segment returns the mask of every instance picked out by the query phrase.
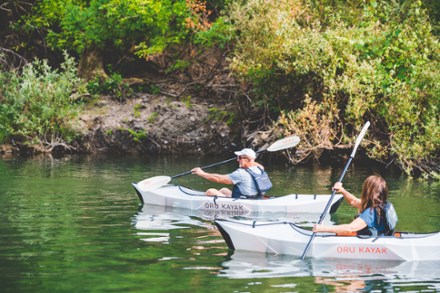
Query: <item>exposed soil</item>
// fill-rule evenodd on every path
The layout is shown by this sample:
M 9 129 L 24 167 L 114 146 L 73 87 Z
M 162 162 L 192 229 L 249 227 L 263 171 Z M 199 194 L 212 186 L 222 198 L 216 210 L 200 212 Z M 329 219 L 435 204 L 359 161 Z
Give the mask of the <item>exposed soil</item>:
M 143 93 L 126 99 L 122 101 L 109 97 L 102 97 L 97 104 L 93 105 L 81 115 L 78 125 L 84 135 L 79 144 L 79 150 L 89 152 L 98 152 L 167 154 L 180 153 L 191 154 L 200 153 L 207 154 L 214 153 L 218 154 L 230 150 L 234 137 L 233 132 L 222 115 L 215 115 L 231 110 L 230 98 L 238 89 L 234 80 L 230 77 L 227 63 L 224 52 L 220 50 L 203 51 L 195 57 L 190 57 L 193 51 L 188 51 L 188 58 L 192 58 L 191 66 L 183 72 L 171 75 L 164 73 L 170 65 L 165 57 L 154 61 L 155 67 L 134 78 L 126 79 L 126 83 L 132 85 L 153 86 L 160 91 L 156 94 Z
M 62 155 L 69 152 L 134 154 L 140 153 L 157 154 L 171 154 L 176 153 L 194 154 L 229 153 L 234 144 L 241 136 L 226 123 L 224 113 L 230 113 L 233 97 L 239 88 L 229 74 L 223 51 L 209 51 L 200 55 L 184 73 L 171 76 L 163 73 L 168 64 L 161 60 L 156 61 L 157 69 L 136 77 L 128 78 L 124 81 L 130 85 L 147 87 L 154 86 L 160 90 L 158 94 L 138 93 L 133 96 L 121 98 L 102 96 L 94 102 L 88 102 L 87 107 L 72 124 L 81 135 L 77 141 L 69 145 L 62 141 L 51 141 L 44 144 L 28 147 L 25 142 L 14 140 L 12 144 L 0 146 L 0 155 L 30 155 L 38 153 L 49 153 Z
M 127 100 L 123 104 L 109 97 L 104 97 L 93 107 L 82 113 L 78 125 L 84 135 L 78 148 L 85 152 L 142 153 L 215 153 L 228 150 L 231 145 L 230 128 L 222 121 L 217 121 L 209 118 L 209 109 L 225 109 L 225 105 L 211 103 L 204 101 L 191 101 L 191 103 L 173 100 L 165 96 L 158 96 L 142 93 L 139 97 Z

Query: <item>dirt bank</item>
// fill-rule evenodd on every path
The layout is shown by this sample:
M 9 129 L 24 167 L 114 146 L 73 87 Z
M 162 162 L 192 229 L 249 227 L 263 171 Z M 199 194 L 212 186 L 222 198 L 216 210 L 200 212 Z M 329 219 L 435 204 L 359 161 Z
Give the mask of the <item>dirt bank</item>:
M 154 94 L 145 91 L 122 97 L 102 96 L 98 98 L 86 97 L 85 107 L 71 123 L 79 135 L 76 141 L 68 144 L 61 138 L 30 146 L 28 141 L 13 140 L 11 144 L 0 146 L 0 154 L 9 155 L 20 154 L 24 156 L 39 153 L 63 154 L 68 153 L 103 153 L 134 154 L 138 153 L 161 154 L 185 153 L 190 154 L 204 154 L 229 152 L 235 141 L 240 141 L 242 124 L 241 118 L 234 116 L 234 127 L 230 119 L 236 103 L 235 94 L 240 89 L 230 76 L 224 52 L 219 49 L 200 53 L 185 71 L 171 74 L 167 73 L 168 64 L 163 60 L 157 60 L 155 67 L 144 67 L 141 75 L 126 77 L 123 82 L 131 87 L 155 88 Z
M 229 150 L 233 143 L 230 127 L 223 120 L 219 119 L 212 113 L 227 111 L 227 105 L 220 103 L 212 103 L 195 99 L 190 102 L 186 101 L 177 101 L 165 96 L 146 94 L 138 94 L 138 96 L 121 102 L 109 97 L 101 97 L 99 101 L 88 106 L 72 123 L 80 135 L 79 139 L 69 146 L 64 143 L 52 142 L 52 145 L 26 147 L 18 143 L 0 146 L 0 153 L 7 155 L 12 155 L 16 154 L 29 155 L 42 152 L 48 152 L 53 154 L 74 153 L 100 153 L 133 154 L 143 153 L 154 154 L 169 154 L 178 153 L 193 154 L 202 153 L 207 154 L 214 153 L 218 154 Z
M 162 153 L 217 153 L 228 150 L 232 143 L 231 130 L 224 121 L 217 119 L 212 115 L 213 111 L 227 111 L 227 106 L 221 103 L 213 104 L 196 98 L 190 101 L 178 101 L 162 95 L 141 94 L 137 97 L 127 100 L 122 103 L 109 97 L 104 97 L 97 103 L 82 113 L 77 123 L 77 128 L 83 135 L 78 144 L 78 150 L 90 153 L 104 152 L 119 153 L 149 153 L 153 154 Z

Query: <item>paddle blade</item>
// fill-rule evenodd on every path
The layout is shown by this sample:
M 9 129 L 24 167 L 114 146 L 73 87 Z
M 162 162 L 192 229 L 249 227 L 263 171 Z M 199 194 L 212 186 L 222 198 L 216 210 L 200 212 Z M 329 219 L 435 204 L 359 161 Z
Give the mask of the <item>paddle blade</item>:
M 158 188 L 167 184 L 171 181 L 171 177 L 167 176 L 157 176 L 149 178 L 148 178 L 141 181 L 137 184 L 137 187 L 142 191 L 149 191 Z
M 342 196 L 340 199 L 335 202 L 331 205 L 330 212 L 328 213 L 332 214 L 336 213 L 336 212 L 338 209 L 344 198 Z
M 361 131 L 356 140 L 355 145 L 351 154 L 351 157 L 354 158 L 356 152 L 358 147 L 360 144 L 368 129 L 370 125 L 370 123 L 368 120 L 363 127 Z
M 295 146 L 300 142 L 300 138 L 297 136 L 291 136 L 284 138 L 277 141 L 268 147 L 267 151 L 272 152 L 273 152 L 286 149 L 291 148 Z

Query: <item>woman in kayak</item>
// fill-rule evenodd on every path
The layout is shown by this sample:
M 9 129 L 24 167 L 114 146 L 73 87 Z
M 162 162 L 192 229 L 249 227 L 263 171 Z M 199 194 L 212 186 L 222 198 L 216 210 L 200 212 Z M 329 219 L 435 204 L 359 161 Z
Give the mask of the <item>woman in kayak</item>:
M 206 191 L 206 195 L 211 196 L 215 196 L 241 198 L 254 198 L 254 199 L 262 197 L 266 191 L 270 189 L 272 185 L 263 166 L 255 161 L 256 157 L 256 154 L 252 149 L 246 148 L 242 150 L 235 152 L 239 166 L 240 167 L 230 174 L 218 174 L 205 172 L 199 166 L 191 170 L 192 173 L 210 181 L 222 184 L 234 185 L 232 190 L 226 187 L 219 190 L 214 188 L 211 188 Z
M 333 189 L 343 195 L 348 204 L 358 209 L 359 215 L 350 224 L 333 225 L 331 226 L 316 224 L 313 229 L 314 232 L 331 232 L 339 234 L 348 234 L 357 233 L 357 235 L 379 235 L 390 234 L 394 228 L 397 221 L 397 216 L 391 203 L 387 201 L 388 197 L 388 189 L 386 181 L 381 176 L 371 175 L 364 182 L 362 189 L 361 200 L 344 189 L 341 182 L 335 183 Z

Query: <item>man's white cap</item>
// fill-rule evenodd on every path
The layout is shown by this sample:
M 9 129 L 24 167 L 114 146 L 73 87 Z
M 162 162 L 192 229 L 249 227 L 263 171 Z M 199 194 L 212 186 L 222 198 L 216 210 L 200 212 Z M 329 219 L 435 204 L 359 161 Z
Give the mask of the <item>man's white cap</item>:
M 245 148 L 240 151 L 233 152 L 238 156 L 247 156 L 247 157 L 255 159 L 256 158 L 256 154 L 254 150 L 247 148 Z

